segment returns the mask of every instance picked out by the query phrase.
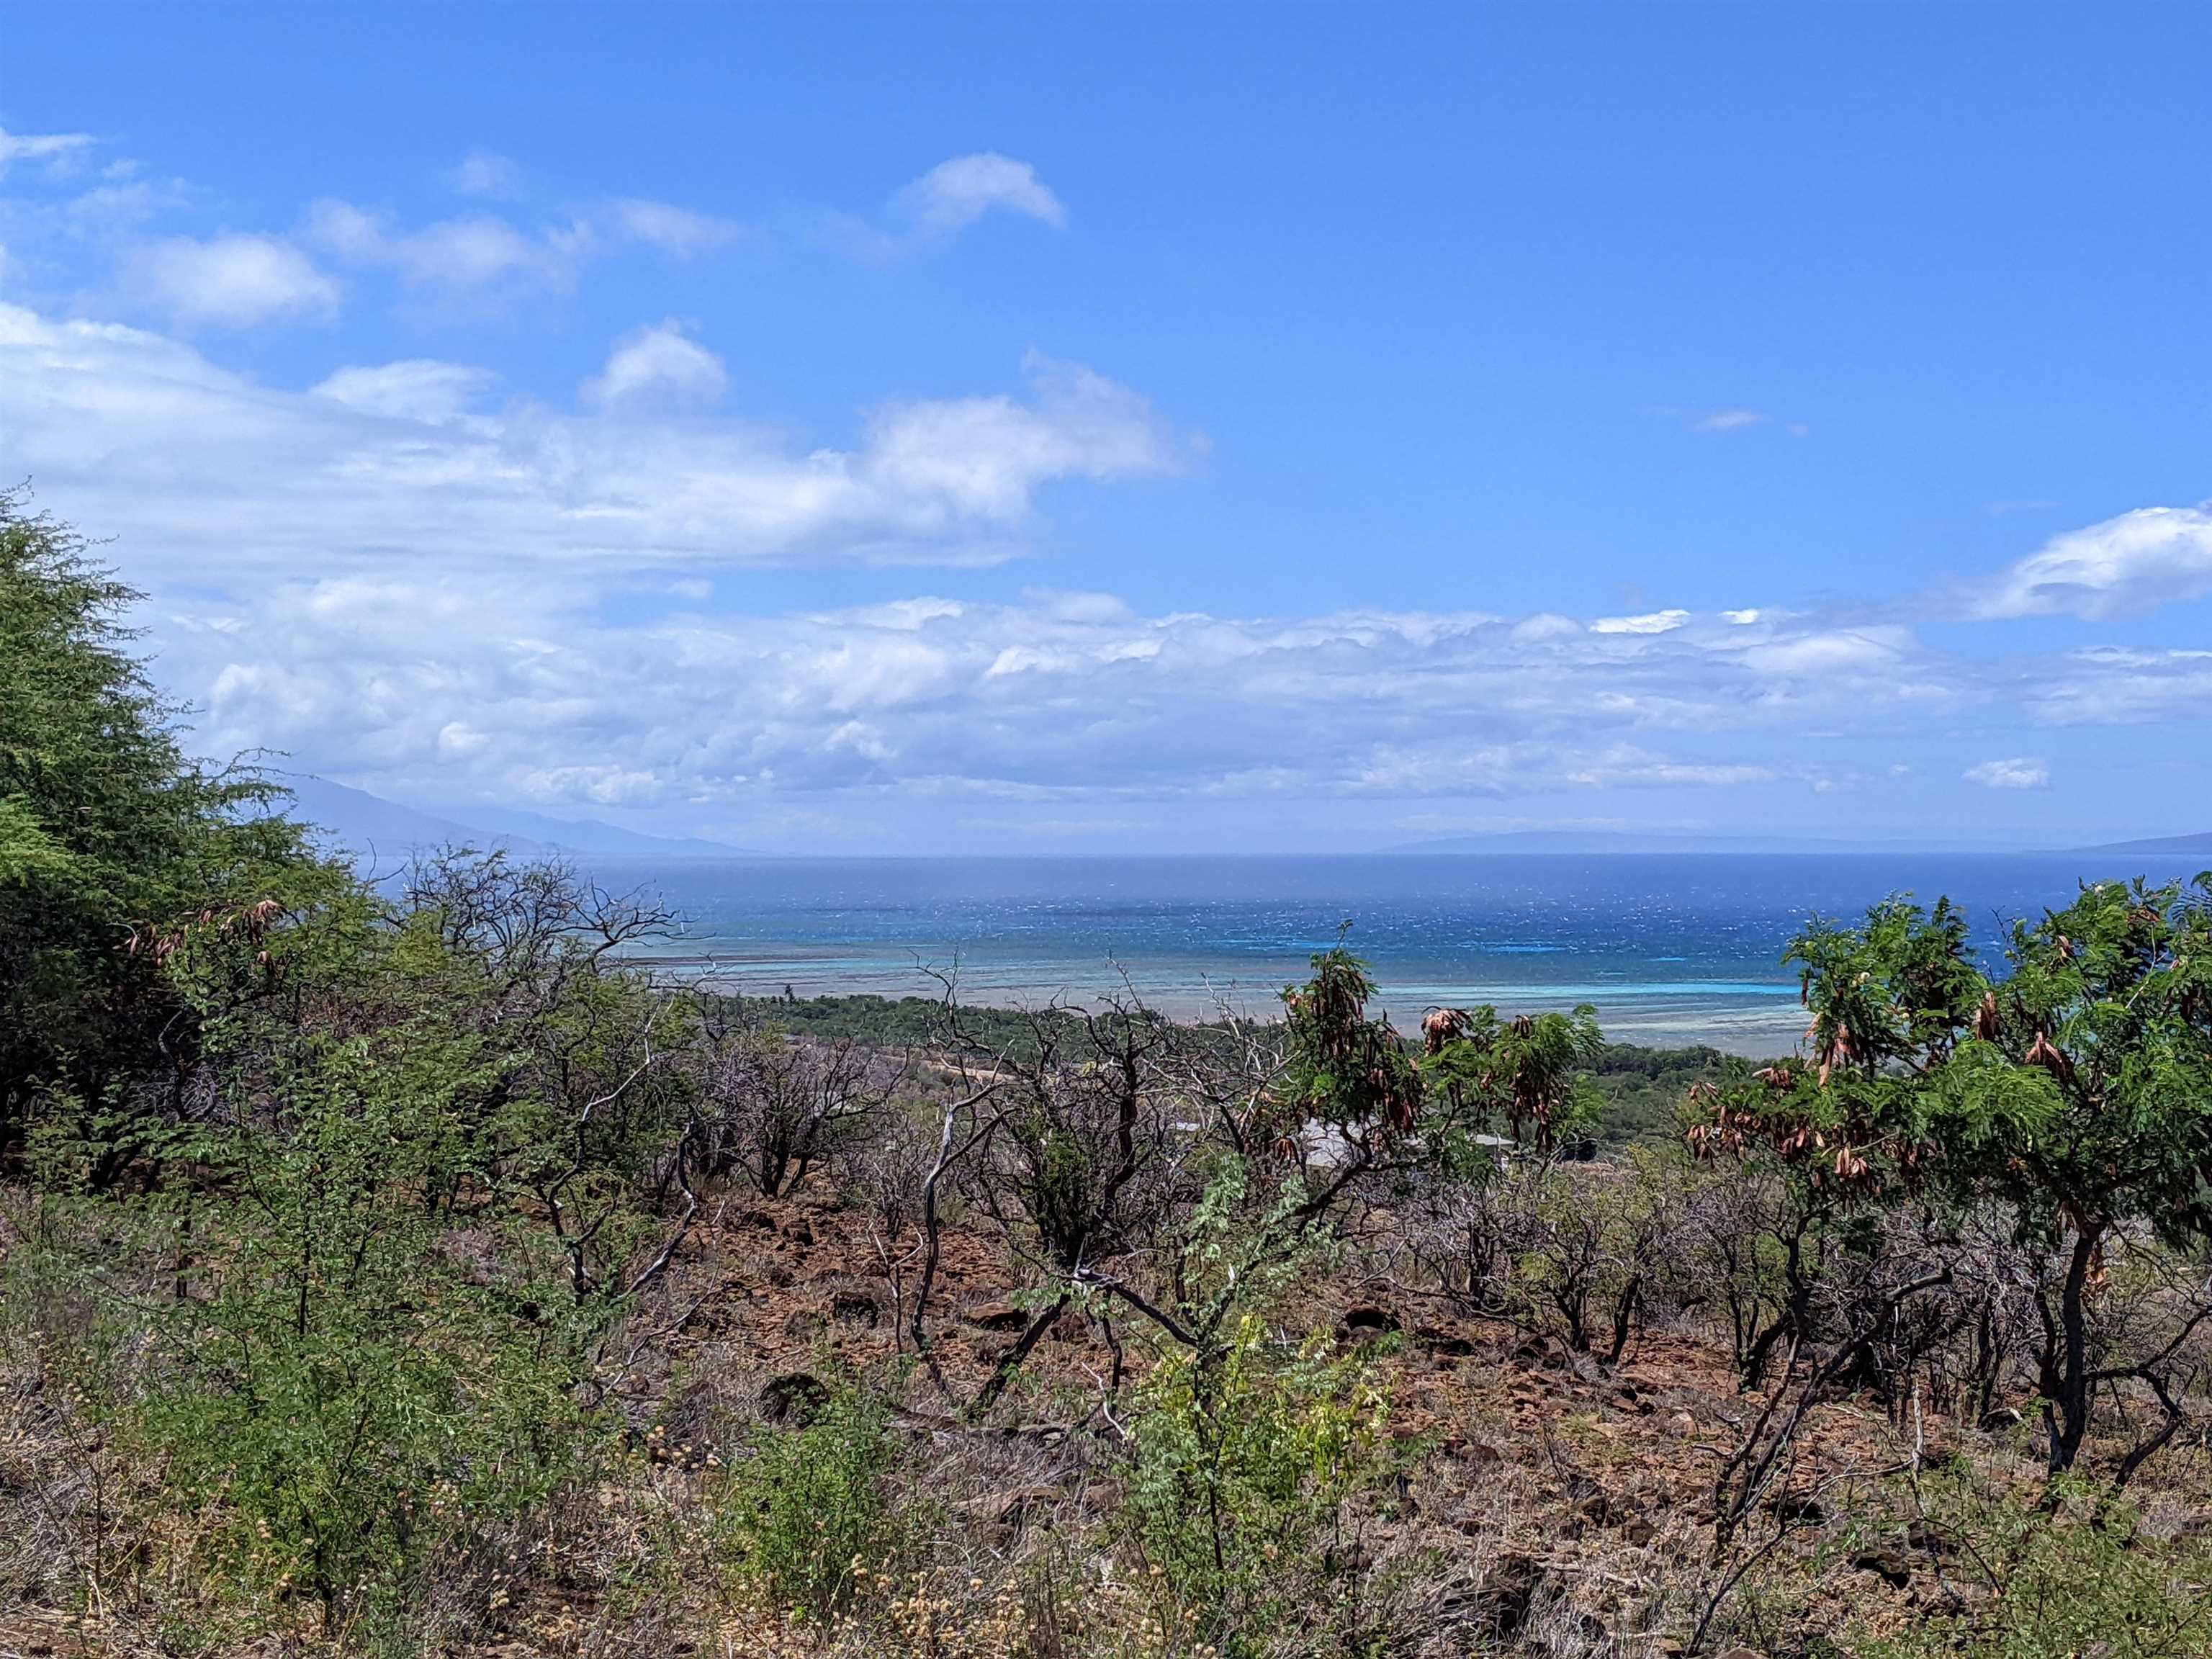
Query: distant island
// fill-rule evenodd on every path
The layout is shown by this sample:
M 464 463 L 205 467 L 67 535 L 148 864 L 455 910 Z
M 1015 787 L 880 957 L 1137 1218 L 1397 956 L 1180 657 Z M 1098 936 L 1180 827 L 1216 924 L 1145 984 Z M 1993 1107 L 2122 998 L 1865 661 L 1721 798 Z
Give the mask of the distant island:
M 2019 842 L 1899 840 L 1856 841 L 1832 838 L 1797 838 L 1773 836 L 1723 836 L 1611 831 L 1531 830 L 1428 839 L 1397 844 L 1380 850 L 1390 854 L 1830 854 L 1917 852 L 2004 853 L 2040 850 Z
M 2101 854 L 2148 855 L 2212 856 L 2212 831 L 2200 833 L 2106 843 L 2078 849 L 2084 852 Z
M 1890 839 L 1879 841 L 1667 834 L 1650 835 L 1630 832 L 1535 830 L 1434 838 L 1396 844 L 1380 850 L 1388 854 L 1579 854 L 1647 853 L 1705 854 L 1882 854 L 1905 852 L 1975 854 L 2075 854 L 2121 856 L 2212 856 L 2212 832 L 2094 844 L 2051 847 L 2021 842 Z
M 293 794 L 295 816 L 323 832 L 329 840 L 356 854 L 403 854 L 419 849 L 460 846 L 499 847 L 520 856 L 574 855 L 653 860 L 738 859 L 765 856 L 757 851 L 705 839 L 658 836 L 589 819 L 570 820 L 490 804 L 463 805 L 434 811 L 413 807 L 319 777 L 304 774 L 283 775 L 277 780 Z

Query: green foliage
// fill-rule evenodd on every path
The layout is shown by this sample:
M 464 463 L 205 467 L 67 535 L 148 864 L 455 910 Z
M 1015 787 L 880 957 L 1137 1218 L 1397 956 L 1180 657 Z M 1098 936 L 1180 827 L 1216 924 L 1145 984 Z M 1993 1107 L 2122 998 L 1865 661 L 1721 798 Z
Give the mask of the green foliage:
M 1246 1313 L 1217 1349 L 1167 1353 L 1147 1378 L 1136 1402 L 1124 1516 L 1133 1545 L 1163 1591 L 1162 1623 L 1231 1656 L 1358 1653 L 1381 1640 L 1364 1613 L 1372 1564 L 1361 1536 L 1366 1515 L 1390 1496 L 1410 1455 L 1389 1439 L 1387 1404 L 1368 1355 L 1338 1356 L 1319 1338 L 1286 1350 L 1256 1315 Z
M 1615 1150 L 1633 1144 L 1658 1145 L 1679 1142 L 1682 1105 L 1690 1090 L 1698 1085 L 1716 1085 L 1753 1068 L 1743 1061 L 1705 1045 L 1678 1048 L 1657 1048 L 1609 1042 L 1601 1046 L 1591 1065 L 1589 1080 L 1603 1102 L 1594 1132 L 1602 1145 Z
M 1627 1168 L 1592 1164 L 1553 1165 L 1540 1170 L 1531 1177 L 1529 1200 L 1534 1236 L 1519 1266 L 1528 1297 L 1556 1314 L 1562 1337 L 1577 1352 L 1588 1352 L 1602 1334 L 1608 1355 L 1616 1361 L 1626 1346 L 1631 1323 L 1662 1252 L 1658 1233 L 1671 1218 L 1668 1209 L 1670 1165 L 1647 1149 L 1632 1157 Z
M 1589 1079 L 1604 1101 L 1594 1131 L 1606 1146 L 1675 1139 L 1680 1133 L 1678 1119 L 1685 1092 L 1694 1083 L 1717 1083 L 1748 1066 L 1712 1048 L 1654 1048 L 1630 1043 L 1606 1042 L 1589 1060 Z M 942 1004 L 925 998 L 857 995 L 745 1000 L 744 1008 L 765 1015 L 781 1030 L 823 1040 L 848 1039 L 893 1049 L 927 1043 L 942 1024 Z M 962 1012 L 978 1042 L 994 1050 L 1007 1048 L 1021 1059 L 1033 1058 L 1037 1046 L 1032 1016 L 975 1006 Z M 1178 1027 L 1177 1038 L 1200 1049 L 1218 1028 L 1200 1024 Z M 1059 1022 L 1073 1035 L 1079 1023 L 1072 1013 Z
M 2116 1659 L 2179 1659 L 2212 1650 L 2212 1540 L 2156 1539 L 2144 1534 L 2136 1513 L 2118 1503 L 2099 1505 L 2081 1489 L 2068 1486 L 2056 1511 L 1990 1493 L 1968 1480 L 1932 1485 L 1934 1514 L 1922 1527 L 1952 1558 L 1951 1577 L 1961 1586 L 1961 1606 L 1921 1619 L 1905 1633 L 1864 1643 L 1854 1650 L 1866 1659 L 2072 1659 L 2092 1653 Z
M 726 1480 L 723 1521 L 736 1571 L 769 1595 L 775 1605 L 824 1625 L 867 1597 L 871 1577 L 887 1578 L 908 1563 L 927 1517 L 925 1505 L 894 1503 L 891 1488 L 911 1459 L 891 1425 L 889 1402 L 881 1393 L 849 1376 L 840 1376 L 802 1425 L 764 1425 L 755 1433 L 751 1457 L 736 1468 Z
M 468 1059 L 417 1025 L 380 1044 L 362 1038 L 310 1045 L 269 1068 L 283 1103 L 278 1121 L 174 1137 L 164 1154 L 184 1180 L 137 1200 L 47 1193 L 32 1241 L 9 1255 L 10 1301 L 41 1311 L 46 1365 L 93 1402 L 103 1425 L 163 1468 L 169 1501 L 193 1521 L 218 1589 L 267 1607 L 301 1598 L 319 1604 L 325 1631 L 398 1644 L 434 1565 L 466 1553 L 488 1528 L 514 1524 L 578 1470 L 591 1426 L 574 1393 L 593 1322 L 550 1292 L 526 1260 L 456 1236 L 426 1203 L 453 1145 L 444 1132 L 455 1091 L 470 1083 Z
M 2008 949 L 2012 974 L 1989 995 L 1992 1018 L 1960 1048 L 1945 1077 L 1947 1105 L 1959 1120 L 1989 1128 L 1988 1177 L 2049 1229 L 2070 1212 L 2114 1224 L 2141 1217 L 2175 1243 L 2212 1237 L 2212 873 L 2184 888 L 2103 884 L 2085 888 L 2074 904 L 2033 924 L 2018 924 Z
M 2051 1468 L 2070 1468 L 2085 1442 L 2098 1382 L 2136 1371 L 2101 1372 L 2091 1346 L 2088 1306 L 2106 1241 L 2141 1226 L 2185 1249 L 2212 1238 L 2212 873 L 2188 885 L 2090 884 L 2066 908 L 2014 927 L 2005 977 L 1988 978 L 1968 958 L 1965 924 L 1947 902 L 1927 913 L 1899 899 L 1875 907 L 1856 929 L 1817 921 L 1793 943 L 1812 1017 L 1813 1062 L 1780 1064 L 1700 1095 L 1705 1115 L 1688 1133 L 1698 1150 L 1771 1161 L 1799 1191 L 1841 1205 L 1931 1196 L 2004 1206 L 2024 1239 L 2066 1256 L 2055 1282 L 2035 1286 L 2046 1339 L 2039 1359 L 2039 1389 L 2052 1411 Z
M 1450 1104 L 1445 1124 L 1463 1134 L 1495 1123 L 1545 1150 L 1589 1133 L 1603 1111 L 1604 1097 L 1588 1075 L 1603 1046 L 1594 1006 L 1583 1004 L 1571 1012 L 1554 1011 L 1502 1019 L 1492 1006 L 1444 1011 L 1431 1018 L 1430 1053 L 1421 1064 L 1425 1078 Z
M 297 826 L 265 809 L 276 792 L 251 771 L 210 773 L 185 758 L 173 734 L 174 714 L 149 684 L 116 617 L 137 597 L 89 558 L 84 539 L 52 519 L 28 514 L 21 492 L 0 492 L 0 1153 L 19 1139 L 37 1101 L 48 1091 L 99 1103 L 120 1079 L 191 1043 L 156 961 L 163 946 L 190 918 L 204 927 L 267 899 L 293 902 L 338 878 L 306 849 Z
M 1813 1063 L 1778 1065 L 1723 1091 L 1707 1140 L 1733 1145 L 1763 1137 L 1813 1177 L 1857 1192 L 1918 1184 L 1939 1174 L 1963 1195 L 2000 1194 L 2048 1236 L 2062 1223 L 2101 1230 L 2142 1218 L 2179 1239 L 2212 1231 L 2212 874 L 2189 886 L 2087 885 L 2069 908 L 2014 926 L 2007 976 L 1992 981 L 1968 960 L 1965 923 L 1945 902 L 1929 913 L 1899 899 L 1875 907 L 1856 929 L 1816 921 L 1792 943 L 1789 958 L 1802 964 L 1812 1024 Z
M 1312 957 L 1313 979 L 1282 993 L 1290 1046 L 1290 1063 L 1279 1092 L 1295 1122 L 1309 1120 L 1363 1132 L 1371 1127 L 1401 1134 L 1412 1132 L 1422 1097 L 1420 1078 L 1386 1018 L 1370 1017 L 1366 1008 L 1376 989 L 1363 961 L 1340 945 Z

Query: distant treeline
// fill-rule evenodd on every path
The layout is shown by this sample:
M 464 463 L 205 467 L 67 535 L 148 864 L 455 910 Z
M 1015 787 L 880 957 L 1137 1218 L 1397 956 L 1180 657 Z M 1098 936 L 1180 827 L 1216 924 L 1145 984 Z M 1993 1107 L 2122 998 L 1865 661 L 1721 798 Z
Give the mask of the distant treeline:
M 1658 1048 L 1627 1043 L 1607 1043 L 1599 1049 L 1588 1074 L 1606 1100 L 1606 1110 L 1592 1131 L 1601 1146 L 1613 1148 L 1667 1139 L 1680 1133 L 1679 1112 L 1692 1084 L 1716 1084 L 1753 1067 L 1710 1046 Z M 727 999 L 793 1035 L 896 1048 L 922 1046 L 943 1033 L 944 1008 L 938 1000 L 916 996 L 891 999 L 872 994 L 807 997 L 743 995 Z M 1036 1017 L 1021 1011 L 970 1004 L 962 1008 L 962 1023 L 973 1036 L 994 1048 L 1009 1045 L 1024 1059 L 1034 1054 Z M 1180 1028 L 1197 1041 L 1218 1028 L 1202 1022 L 1184 1022 Z M 1073 1008 L 1044 1014 L 1043 1019 L 1079 1025 L 1080 1013 Z

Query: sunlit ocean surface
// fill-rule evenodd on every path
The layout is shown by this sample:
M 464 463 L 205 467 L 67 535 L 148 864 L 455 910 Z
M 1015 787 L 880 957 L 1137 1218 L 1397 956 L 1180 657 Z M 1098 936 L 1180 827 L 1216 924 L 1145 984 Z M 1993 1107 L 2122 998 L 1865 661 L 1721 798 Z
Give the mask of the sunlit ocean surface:
M 601 881 L 653 887 L 684 915 L 688 934 L 669 957 L 744 993 L 934 994 L 931 970 L 954 971 L 968 999 L 996 1003 L 1091 998 L 1127 982 L 1157 1007 L 1198 1015 L 1222 999 L 1261 1014 L 1349 921 L 1348 943 L 1370 962 L 1390 1012 L 1404 1023 L 1429 1006 L 1492 1003 L 1509 1012 L 1595 1003 L 1608 1037 L 1656 1044 L 1702 1042 L 1753 1055 L 1788 1051 L 1803 1030 L 1796 981 L 1778 960 L 1789 937 L 1812 915 L 1853 916 L 1888 894 L 1948 895 L 1966 908 L 1981 947 L 1995 954 L 2010 921 L 2067 901 L 2082 879 L 2185 876 L 2188 860 L 2101 864 L 2084 854 L 1706 854 L 750 860 L 647 866 L 595 863 Z

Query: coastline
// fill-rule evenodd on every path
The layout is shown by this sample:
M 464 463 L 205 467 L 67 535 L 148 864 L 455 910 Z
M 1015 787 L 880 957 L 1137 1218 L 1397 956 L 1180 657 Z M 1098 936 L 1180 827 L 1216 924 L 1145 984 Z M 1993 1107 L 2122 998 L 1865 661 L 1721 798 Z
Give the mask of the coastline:
M 1097 963 L 860 948 L 776 946 L 749 940 L 726 947 L 638 954 L 636 964 L 738 995 L 780 1000 L 787 990 L 801 998 L 854 996 L 933 999 L 943 991 L 939 973 L 956 973 L 963 1000 L 982 1007 L 1035 1007 L 1056 1001 L 1080 1006 L 1127 988 L 1156 1010 L 1176 1019 L 1204 1020 L 1226 1009 L 1256 1020 L 1277 1017 L 1279 990 L 1304 975 L 1304 958 L 1287 957 L 1279 963 L 1241 963 L 1218 972 L 1184 960 Z M 1413 1030 L 1429 1007 L 1492 1005 L 1508 1015 L 1592 1004 L 1607 1041 L 1657 1048 L 1706 1046 L 1747 1058 L 1768 1059 L 1796 1049 L 1805 1024 L 1794 982 L 1746 981 L 1531 982 L 1431 975 L 1397 982 L 1382 979 L 1376 1002 L 1401 1029 Z

